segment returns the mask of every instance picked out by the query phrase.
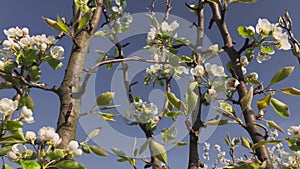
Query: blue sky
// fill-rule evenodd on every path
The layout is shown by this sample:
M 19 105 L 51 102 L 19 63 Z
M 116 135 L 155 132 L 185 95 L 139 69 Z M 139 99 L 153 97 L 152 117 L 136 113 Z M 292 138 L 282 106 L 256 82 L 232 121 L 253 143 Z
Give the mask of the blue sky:
M 62 1 L 58 0 L 46 1 L 29 0 L 21 1 L 2 0 L 0 3 L 0 30 L 6 29 L 17 26 L 22 27 L 28 27 L 31 35 L 44 33 L 48 35 L 54 35 L 58 34 L 42 21 L 42 17 L 56 18 L 57 15 L 70 19 L 72 14 L 72 1 Z M 289 0 L 288 2 L 284 0 L 259 0 L 254 4 L 234 4 L 229 7 L 226 16 L 227 25 L 232 33 L 233 39 L 237 42 L 236 47 L 238 48 L 242 46 L 244 41 L 237 33 L 237 27 L 243 25 L 256 25 L 258 18 L 267 18 L 272 22 L 276 22 L 279 16 L 283 14 L 287 9 L 294 20 L 294 30 L 296 38 L 300 38 L 300 23 L 298 18 L 300 2 L 297 0 Z M 260 64 L 253 62 L 247 67 L 249 72 L 255 71 L 259 73 L 260 78 L 268 82 L 276 71 L 285 66 L 296 65 L 294 72 L 286 81 L 274 85 L 275 90 L 285 87 L 292 87 L 300 88 L 299 74 L 300 70 L 297 59 L 289 52 L 277 52 L 270 61 Z M 59 101 L 56 95 L 39 90 L 33 89 L 31 96 L 35 102 L 36 107 L 34 112 L 34 116 L 36 120 L 35 124 L 26 125 L 24 130 L 32 130 L 36 131 L 43 126 L 56 126 L 56 122 L 59 110 Z M 290 105 L 291 115 L 289 119 L 283 119 L 279 116 L 271 109 L 267 109 L 266 118 L 274 120 L 285 129 L 289 126 L 299 124 L 300 115 L 298 106 L 300 99 L 296 97 L 292 97 L 277 93 L 276 97 Z M 51 86 L 58 85 L 61 81 L 70 51 L 71 41 L 69 38 L 65 37 L 57 43 L 65 48 L 65 54 L 64 65 L 61 69 L 54 71 L 46 65 L 43 65 L 42 77 L 41 81 Z M 107 157 L 99 157 L 92 155 L 85 155 L 78 160 L 85 164 L 87 168 L 91 169 L 98 168 L 131 168 L 127 163 L 119 163 L 115 161 L 116 157 L 112 154 Z M 170 168 L 175 169 L 186 168 L 187 164 L 188 150 L 188 146 L 173 148 L 168 152 L 170 164 Z M 208 140 L 212 144 L 216 143 L 221 144 L 226 136 L 226 131 L 231 131 L 233 136 L 247 135 L 243 129 L 239 129 L 234 125 L 230 125 L 217 128 Z M 172 1 L 172 7 L 171 14 L 189 22 L 193 22 L 197 20 L 188 10 L 184 5 L 185 1 Z M 98 73 L 95 82 L 95 90 L 94 95 L 111 89 L 110 77 L 116 69 L 116 65 L 105 77 Z M 120 133 L 130 137 L 142 137 L 143 133 L 135 127 L 129 127 L 123 124 L 122 118 L 118 118 L 114 124 L 108 124 L 114 129 L 121 130 Z M 133 14 L 142 12 L 147 13 L 146 7 L 150 5 L 149 0 L 128 0 L 128 5 L 127 10 Z M 129 46 L 126 52 L 130 55 L 139 50 L 134 44 L 141 44 L 145 43 L 144 35 L 137 35 L 137 36 L 125 39 L 124 42 L 129 41 L 133 41 L 133 45 Z M 217 43 L 222 47 L 222 41 L 215 26 L 214 25 L 212 30 L 205 30 L 206 35 L 212 44 Z M 85 126 L 78 125 L 78 140 L 83 141 L 86 137 Z M 13 96 L 14 92 L 6 90 L 0 92 L 0 98 Z M 161 12 L 165 11 L 164 1 L 158 1 L 156 11 Z M 206 12 L 205 23 L 208 24 L 211 14 L 209 7 L 205 7 Z M 106 137 L 102 137 L 101 132 L 99 136 L 106 144 L 113 140 Z M 136 88 L 143 95 L 147 95 L 146 91 L 154 90 L 149 88 L 140 90 Z M 225 66 L 227 59 L 226 55 L 221 55 L 221 61 Z M 3 31 L 0 31 L 0 41 L 5 38 Z M 138 168 L 143 168 L 142 162 L 139 162 Z M 122 89 L 122 79 L 119 84 Z M 97 48 L 96 42 L 94 47 L 92 49 Z M 140 74 L 134 79 L 139 79 Z M 96 128 L 101 124 L 95 124 Z M 120 147 L 125 146 L 122 142 Z M 210 109 L 205 108 L 206 112 Z M 167 125 L 171 122 L 166 121 Z M 184 141 L 188 141 L 185 137 Z

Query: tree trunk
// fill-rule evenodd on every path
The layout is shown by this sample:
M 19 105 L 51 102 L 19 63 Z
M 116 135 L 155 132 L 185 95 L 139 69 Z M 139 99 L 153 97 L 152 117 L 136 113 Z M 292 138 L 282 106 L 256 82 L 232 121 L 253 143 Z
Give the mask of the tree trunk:
M 233 45 L 231 36 L 228 30 L 227 26 L 222 17 L 219 10 L 219 6 L 215 3 L 210 3 L 210 6 L 212 10 L 213 14 L 213 20 L 217 25 L 223 39 L 225 52 L 228 54 L 232 63 L 233 75 L 234 76 L 239 80 L 240 84 L 237 89 L 239 96 L 240 99 L 244 97 L 247 93 L 247 89 L 243 73 L 242 72 L 240 63 L 239 65 L 240 53 L 236 51 Z M 265 138 L 263 137 L 259 128 L 256 124 L 256 119 L 255 114 L 251 106 L 249 106 L 243 111 L 243 115 L 245 120 L 246 125 L 246 129 L 249 134 L 251 137 L 253 142 L 256 143 L 263 141 L 265 141 Z M 272 163 L 271 160 L 269 152 L 266 146 L 261 146 L 257 148 L 255 152 L 259 160 L 268 162 L 267 163 L 267 169 L 272 169 L 274 168 Z
M 80 96 L 73 97 L 71 93 L 77 93 L 80 89 L 80 79 L 81 79 L 85 61 L 85 57 L 87 53 L 90 39 L 95 32 L 98 27 L 102 10 L 103 0 L 97 0 L 97 7 L 94 11 L 93 15 L 91 18 L 87 27 L 82 29 L 73 39 L 74 44 L 73 45 L 69 60 L 62 83 L 58 90 L 58 94 L 60 99 L 61 106 L 60 107 L 60 112 L 57 124 L 57 132 L 63 140 L 59 146 L 61 148 L 66 148 L 68 144 L 71 140 L 76 140 L 76 131 L 80 110 L 81 100 Z M 74 3 L 73 9 L 74 17 L 78 10 Z

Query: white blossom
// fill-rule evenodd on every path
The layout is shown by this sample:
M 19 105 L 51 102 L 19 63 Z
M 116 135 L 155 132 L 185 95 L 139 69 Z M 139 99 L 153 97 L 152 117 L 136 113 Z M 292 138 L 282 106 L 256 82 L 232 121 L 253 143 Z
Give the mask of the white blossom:
M 216 144 L 214 145 L 214 149 L 220 152 L 221 150 L 221 149 L 220 145 Z
M 146 69 L 146 74 L 150 74 L 150 75 L 154 74 L 160 70 L 162 69 L 162 65 L 160 64 L 154 64 L 150 66 L 151 67 Z
M 288 130 L 287 128 L 288 134 L 289 135 L 293 137 L 299 137 L 300 135 L 300 125 L 298 126 L 291 126 Z
M 233 78 L 228 78 L 225 82 L 225 88 L 229 90 L 236 90 L 236 88 L 240 83 L 237 79 Z
M 32 131 L 27 131 L 25 135 L 26 140 L 35 140 L 36 138 L 36 134 Z
M 250 78 L 254 80 L 258 80 L 258 74 L 255 72 L 251 72 L 249 76 Z
M 21 29 L 18 27 L 14 28 L 10 28 L 7 30 L 5 29 L 4 31 L 5 35 L 9 38 L 15 38 L 19 37 L 18 38 L 23 36 L 28 35 L 29 31 L 28 28 L 23 28 Z
M 20 45 L 17 43 L 13 41 L 15 40 L 11 39 L 7 39 L 9 40 L 4 40 L 2 44 L 4 48 L 4 49 L 9 50 L 15 51 L 16 50 L 20 50 Z
M 6 98 L 4 98 L 0 100 L 0 113 L 5 114 L 3 115 L 7 115 L 13 112 L 17 109 L 18 105 L 18 101 L 14 101 L 10 99 Z
M 60 46 L 53 46 L 55 47 L 51 48 L 50 52 L 52 57 L 59 60 L 61 60 L 65 57 L 63 57 L 64 53 L 64 48 Z
M 249 63 L 248 58 L 245 56 L 241 56 L 240 61 L 241 65 L 243 66 L 247 66 Z
M 21 47 L 22 48 L 30 47 L 33 43 L 33 42 L 30 36 L 27 36 L 23 37 L 21 40 L 20 38 L 19 44 Z
M 274 38 L 276 39 L 275 46 L 276 47 L 279 49 L 286 50 L 290 50 L 291 48 L 291 46 L 289 42 L 289 37 L 287 33 L 286 32 L 284 33 L 282 32 L 282 28 L 280 27 L 276 27 L 273 33 Z
M 11 149 L 12 150 L 8 152 L 7 155 L 8 159 L 11 161 L 17 161 L 18 159 L 23 157 L 26 153 L 27 148 L 22 144 L 14 144 Z
M 147 43 L 151 43 L 155 38 L 157 33 L 158 33 L 158 29 L 156 27 L 152 26 L 151 26 L 150 30 L 147 35 Z
M 44 127 L 39 130 L 38 133 L 38 134 L 42 141 L 47 141 L 49 145 L 50 144 L 54 146 L 55 146 L 61 143 L 61 139 L 57 133 L 55 133 L 55 131 L 53 127 L 51 127 L 47 126 L 49 127 Z
M 260 17 L 256 26 L 256 32 L 259 34 L 265 35 L 269 35 L 273 30 L 274 32 L 275 25 L 270 23 L 267 19 L 262 19 Z
M 169 24 L 165 21 L 162 22 L 161 27 L 162 32 L 172 32 L 179 27 L 179 25 L 176 20 L 174 21 L 170 24 Z
M 32 116 L 33 114 L 32 110 L 28 108 L 25 106 L 22 107 L 21 117 L 25 119 L 23 120 L 28 123 L 33 123 L 34 121 L 34 117 Z
M 79 145 L 77 141 L 71 140 L 73 141 L 70 141 L 68 145 L 68 149 L 72 155 L 73 158 L 76 158 L 81 156 L 83 152 L 82 151 L 81 149 L 78 149 Z
M 175 72 L 179 74 L 184 74 L 182 73 L 187 74 L 189 73 L 188 69 L 184 66 L 178 66 L 175 70 Z
M 201 65 L 197 65 L 196 67 L 191 69 L 191 74 L 194 76 L 199 77 L 203 76 L 205 72 L 203 66 Z
M 246 74 L 247 73 L 247 69 L 243 66 L 241 68 L 243 74 Z
M 226 77 L 226 75 L 224 71 L 224 67 L 223 66 L 219 66 L 215 64 L 206 63 L 205 65 L 205 69 L 208 74 L 214 77 Z
M 210 103 L 214 101 L 216 99 L 217 95 L 216 91 L 213 89 L 208 89 L 208 90 L 205 94 L 205 96 L 204 96 L 207 102 Z

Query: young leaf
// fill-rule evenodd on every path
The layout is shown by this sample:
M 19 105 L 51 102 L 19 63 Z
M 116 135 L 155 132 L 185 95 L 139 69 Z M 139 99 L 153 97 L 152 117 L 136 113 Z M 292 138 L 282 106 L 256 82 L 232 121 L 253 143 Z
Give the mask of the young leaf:
M 242 111 L 244 111 L 247 107 L 251 105 L 253 96 L 253 86 L 251 86 L 248 90 L 247 94 L 241 99 L 241 103 Z
M 230 123 L 230 120 L 222 120 L 212 119 L 214 120 L 210 120 L 204 123 L 203 125 L 208 126 L 219 126 L 224 125 Z
M 55 70 L 56 70 L 62 67 L 63 65 L 63 63 L 61 61 L 50 56 L 48 57 L 46 58 L 48 59 L 46 59 L 49 66 L 50 66 Z
M 179 112 L 180 111 L 171 111 L 173 112 L 168 112 L 163 115 L 166 117 L 168 117 L 173 118 L 183 113 Z
M 156 142 L 152 139 L 150 141 L 150 151 L 152 152 L 152 156 L 153 155 L 159 159 L 160 161 L 166 164 L 168 163 L 167 158 L 166 150 L 165 150 L 164 146 Z
M 99 156 L 107 156 L 108 154 L 103 148 L 96 146 L 89 146 L 89 149 L 95 154 Z
M 79 31 L 85 27 L 91 18 L 92 14 L 92 12 L 89 12 L 85 13 L 82 17 L 80 21 L 77 30 L 78 28 L 78 32 Z
M 113 92 L 104 92 L 106 93 L 102 93 L 99 97 L 98 95 L 97 101 L 97 105 L 99 106 L 103 106 L 107 105 L 111 103 L 114 97 L 115 93 Z
M 285 67 L 281 69 L 275 74 L 270 82 L 271 85 L 279 82 L 283 80 L 289 76 L 291 76 L 289 75 L 293 72 L 294 68 L 293 66 L 287 66 L 289 67 Z
M 288 118 L 290 114 L 290 112 L 288 106 L 284 103 L 274 98 L 271 99 L 271 104 L 273 108 L 275 111 L 276 112 L 281 116 L 285 118 Z
M 23 108 L 21 107 L 25 106 L 33 111 L 34 109 L 34 103 L 32 99 L 29 95 L 26 95 L 22 97 L 18 106 L 18 108 Z
M 289 87 L 291 88 L 287 88 L 279 90 L 280 92 L 290 95 L 296 96 L 300 96 L 300 90 L 293 87 Z
M 85 141 L 84 140 L 85 143 L 89 141 L 89 140 L 93 138 L 99 134 L 101 128 L 100 127 L 95 129 L 87 136 L 87 137 Z
M 246 148 L 250 149 L 251 148 L 251 144 L 252 144 L 250 140 L 249 139 L 245 137 L 241 137 L 241 142 L 243 147 L 244 146 Z
M 2 147 L 0 150 L 0 156 L 4 156 L 10 151 L 11 151 L 12 146 L 4 146 L 6 147 Z
M 98 115 L 103 119 L 107 121 L 116 121 L 112 118 L 119 115 L 117 114 L 103 113 L 99 112 Z
M 51 19 L 47 18 L 43 18 L 44 21 L 52 28 L 59 31 L 64 31 L 57 22 Z
M 268 126 L 269 126 L 281 132 L 281 133 L 285 133 L 285 131 L 277 124 L 275 124 L 277 123 L 271 120 L 267 120 L 267 122 L 266 122 Z
M 197 84 L 198 83 L 191 83 L 189 86 L 188 90 L 186 94 L 186 96 L 187 110 L 188 114 L 192 112 L 195 108 L 197 105 L 198 95 L 193 91 L 195 88 Z
M 175 146 L 185 146 L 189 143 L 185 142 L 173 142 L 172 145 Z
M 139 154 L 142 154 L 146 149 L 149 145 L 149 139 L 147 139 L 147 141 L 140 147 Z
M 117 156 L 122 157 L 126 157 L 126 154 L 121 150 L 117 148 L 111 148 L 111 149 Z
M 282 142 L 282 140 L 274 140 L 270 141 L 263 141 L 253 144 L 251 148 L 254 149 L 255 149 L 261 146 L 271 144 L 280 144 L 278 143 Z
M 2 169 L 14 169 L 12 167 L 7 164 L 3 164 Z
M 63 160 L 65 161 L 61 161 L 56 164 L 55 167 L 59 169 L 85 169 L 85 167 L 81 164 L 80 163 L 69 160 Z
M 253 30 L 248 28 L 249 27 L 243 26 L 239 26 L 238 29 L 238 33 L 245 38 L 249 38 L 254 37 L 255 33 Z
M 165 94 L 165 95 L 169 102 L 177 108 L 180 109 L 182 108 L 183 104 L 181 101 L 182 100 L 180 100 L 176 97 L 174 93 L 168 92 L 166 93 Z
M 40 169 L 41 167 L 39 163 L 31 160 L 27 160 L 25 161 L 21 160 L 20 163 L 20 165 L 24 167 L 26 169 Z
M 57 22 L 60 27 L 61 28 L 63 32 L 68 33 L 69 33 L 69 27 L 65 24 L 64 24 L 59 16 L 57 16 Z
M 270 104 L 271 99 L 271 95 L 270 94 L 261 99 L 257 101 L 257 106 L 258 110 L 261 110 L 269 106 Z

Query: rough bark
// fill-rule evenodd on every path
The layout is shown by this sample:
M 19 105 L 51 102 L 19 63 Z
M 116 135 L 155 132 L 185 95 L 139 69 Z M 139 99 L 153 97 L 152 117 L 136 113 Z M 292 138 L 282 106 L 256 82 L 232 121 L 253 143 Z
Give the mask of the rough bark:
M 97 7 L 94 11 L 93 15 L 89 22 L 88 26 L 80 31 L 73 39 L 74 44 L 73 45 L 69 60 L 62 83 L 57 92 L 59 96 L 61 105 L 60 106 L 60 112 L 57 124 L 57 132 L 63 140 L 59 146 L 61 148 L 65 148 L 71 140 L 76 140 L 76 130 L 80 111 L 80 107 L 81 101 L 80 97 L 73 98 L 71 93 L 77 93 L 80 89 L 80 79 L 81 79 L 85 61 L 85 57 L 87 53 L 90 39 L 98 27 L 102 10 L 103 0 L 97 0 Z M 74 5 L 73 10 L 75 16 L 78 9 Z
M 200 88 L 196 88 L 194 92 L 198 94 L 198 99 L 197 103 L 198 107 L 193 110 L 192 115 L 192 128 L 189 132 L 190 137 L 189 140 L 189 154 L 188 169 L 197 169 L 203 165 L 200 161 L 199 156 L 199 146 L 200 128 L 202 127 L 201 114 L 202 103 L 201 100 L 201 90 Z M 204 10 L 203 6 L 204 2 L 203 0 L 199 0 L 198 14 L 197 29 L 197 37 L 196 44 L 194 49 L 196 54 L 198 55 L 197 62 L 201 62 L 201 54 L 203 45 L 204 29 Z
M 219 10 L 219 6 L 215 3 L 210 3 L 210 6 L 212 10 L 213 14 L 213 20 L 216 24 L 220 32 L 223 39 L 225 52 L 228 54 L 232 63 L 232 67 L 234 72 L 233 76 L 237 76 L 238 80 L 239 80 L 240 84 L 237 88 L 238 93 L 240 99 L 244 97 L 247 93 L 247 89 L 243 73 L 242 72 L 240 63 L 239 65 L 240 53 L 234 48 L 232 39 L 227 27 L 226 22 L 225 24 L 224 18 L 222 18 Z M 256 124 L 256 117 L 254 112 L 251 106 L 248 106 L 243 112 L 244 119 L 246 124 L 246 129 L 252 139 L 253 142 L 256 143 L 263 141 L 265 141 L 265 139 L 262 134 L 259 128 Z M 255 153 L 257 156 L 259 160 L 268 162 L 267 163 L 267 169 L 272 169 L 274 168 L 271 161 L 269 152 L 266 146 L 261 146 L 256 149 Z

